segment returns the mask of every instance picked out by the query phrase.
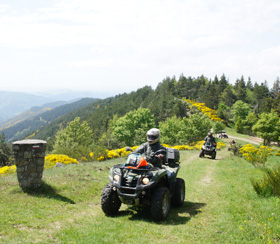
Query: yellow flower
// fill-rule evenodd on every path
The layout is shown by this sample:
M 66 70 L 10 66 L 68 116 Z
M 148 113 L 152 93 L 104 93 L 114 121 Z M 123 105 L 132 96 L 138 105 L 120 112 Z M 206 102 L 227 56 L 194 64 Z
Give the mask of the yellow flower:
M 69 164 L 73 163 L 78 164 L 80 163 L 75 159 L 69 157 L 69 156 L 61 154 L 51 154 L 45 157 L 45 163 L 44 168 L 46 169 L 54 167 L 57 164 L 55 163 Z

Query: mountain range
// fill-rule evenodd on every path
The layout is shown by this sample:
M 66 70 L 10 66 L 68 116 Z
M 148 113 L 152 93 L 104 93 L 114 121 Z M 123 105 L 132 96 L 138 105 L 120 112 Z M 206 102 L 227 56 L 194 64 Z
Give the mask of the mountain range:
M 62 91 L 39 93 L 36 94 L 19 92 L 4 91 L 0 91 L 0 130 L 6 127 L 5 123 L 12 118 L 19 116 L 16 120 L 23 120 L 20 117 L 26 118 L 31 117 L 41 112 L 39 110 L 45 111 L 43 109 L 54 108 L 64 104 L 73 102 L 86 97 L 94 98 L 94 93 L 89 91 L 68 91 L 64 90 L 66 91 Z M 8 125 L 12 123 L 9 121 Z
M 95 98 L 81 98 L 85 95 L 92 95 L 88 92 L 83 93 L 81 92 L 66 92 L 58 94 L 45 94 L 45 96 L 41 96 L 27 93 L 14 92 L 0 91 L 0 132 L 5 134 L 6 140 L 10 142 L 19 139 L 23 139 L 50 122 L 65 114 L 99 99 Z M 64 101 L 58 99 L 65 99 Z

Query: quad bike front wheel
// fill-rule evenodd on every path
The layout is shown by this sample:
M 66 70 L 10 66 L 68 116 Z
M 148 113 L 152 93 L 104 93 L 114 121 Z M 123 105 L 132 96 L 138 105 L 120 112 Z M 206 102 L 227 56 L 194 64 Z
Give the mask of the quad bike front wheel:
M 185 197 L 185 181 L 183 179 L 179 178 L 176 179 L 174 190 L 174 193 L 171 199 L 171 205 L 175 207 L 179 207 L 183 206 Z
M 109 216 L 112 216 L 118 213 L 119 209 L 121 205 L 121 201 L 118 196 L 117 191 L 114 191 L 112 186 L 109 184 L 107 184 L 104 188 L 101 197 L 101 206 L 104 213 Z
M 199 156 L 200 157 L 204 157 L 204 152 L 205 151 L 201 150 Z
M 216 151 L 214 151 L 211 156 L 212 159 L 215 159 L 216 157 Z
M 162 221 L 167 218 L 170 208 L 170 200 L 169 189 L 165 187 L 160 187 L 154 191 L 154 193 L 151 204 L 151 215 L 153 220 L 156 221 Z

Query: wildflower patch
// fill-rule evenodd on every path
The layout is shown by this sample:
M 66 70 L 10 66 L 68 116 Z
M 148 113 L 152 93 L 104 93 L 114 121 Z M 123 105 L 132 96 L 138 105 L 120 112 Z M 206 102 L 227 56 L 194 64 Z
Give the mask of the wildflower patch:
M 184 99 L 188 102 L 193 106 L 197 108 L 199 110 L 204 114 L 208 116 L 212 121 L 217 122 L 223 122 L 221 123 L 226 124 L 226 121 L 222 119 L 217 116 L 217 111 L 210 108 L 205 105 L 205 103 L 198 103 L 194 101 L 189 99 Z
M 249 162 L 255 167 L 260 166 L 264 167 L 268 157 L 272 155 L 272 154 L 275 150 L 266 146 L 262 146 L 258 148 L 250 144 L 246 144 L 240 148 L 239 153 Z

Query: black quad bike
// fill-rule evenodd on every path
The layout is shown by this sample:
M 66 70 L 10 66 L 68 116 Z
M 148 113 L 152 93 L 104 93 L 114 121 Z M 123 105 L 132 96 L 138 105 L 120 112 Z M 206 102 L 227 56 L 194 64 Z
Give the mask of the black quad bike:
M 203 145 L 202 146 L 199 156 L 200 157 L 205 157 L 203 156 L 207 155 L 211 156 L 211 159 L 215 159 L 216 157 L 216 151 L 217 153 L 216 145 L 211 144 L 213 143 L 207 142 Z
M 137 153 L 130 153 L 125 164 L 119 164 L 112 167 L 109 174 L 110 182 L 104 187 L 101 198 L 101 206 L 104 213 L 109 216 L 112 216 L 117 214 L 122 203 L 131 206 L 140 207 L 149 206 L 152 219 L 155 221 L 161 221 L 167 218 L 170 209 L 170 205 L 178 208 L 184 204 L 185 194 L 185 183 L 183 179 L 176 177 L 180 168 L 179 161 L 179 151 L 175 149 L 166 148 L 166 150 L 160 150 L 154 153 L 151 158 L 156 157 L 160 154 L 166 154 L 167 162 L 162 165 L 162 167 L 155 167 L 148 163 L 147 164 L 146 158 Z M 126 149 L 132 151 L 130 148 Z

